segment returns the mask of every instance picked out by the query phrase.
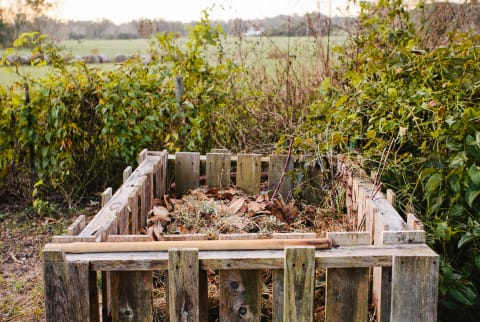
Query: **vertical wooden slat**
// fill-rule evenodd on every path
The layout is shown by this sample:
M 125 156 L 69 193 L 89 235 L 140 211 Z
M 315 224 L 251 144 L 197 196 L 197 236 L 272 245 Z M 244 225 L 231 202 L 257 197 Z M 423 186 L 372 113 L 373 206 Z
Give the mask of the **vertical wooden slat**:
M 125 183 L 131 175 L 132 173 L 132 168 L 133 167 L 129 166 L 125 168 L 123 172 L 123 183 Z
M 113 321 L 152 321 L 153 313 L 153 300 L 152 296 L 153 280 L 152 271 L 110 271 L 111 287 L 111 315 Z M 136 235 L 132 236 L 110 235 L 106 240 L 110 242 L 148 241 L 152 239 L 148 236 Z
M 387 192 L 386 197 L 388 202 L 393 206 L 395 205 L 396 199 L 396 195 L 394 191 L 390 189 L 388 189 Z
M 90 271 L 89 274 L 89 290 L 90 318 L 90 322 L 99 322 L 100 320 L 100 313 L 99 296 L 98 281 L 99 275 L 100 277 L 99 272 L 94 271 Z
M 116 210 L 117 223 L 118 227 L 117 233 L 121 235 L 124 235 L 129 233 L 129 213 L 128 206 L 126 203 L 125 205 Z
M 158 160 L 154 163 L 153 167 L 154 175 L 154 198 L 162 198 L 167 191 L 166 186 L 166 169 L 168 160 L 168 156 L 167 151 L 160 152 Z
M 162 150 L 162 156 L 163 160 L 162 165 L 162 174 L 163 172 L 162 179 L 163 177 L 162 185 L 163 191 L 161 191 L 161 196 L 168 193 L 170 188 L 168 184 L 167 185 L 168 171 L 168 151 L 164 150 L 163 152 Z
M 182 194 L 187 192 L 191 189 L 196 189 L 199 185 L 200 159 L 200 153 L 196 152 L 177 152 L 175 155 L 175 192 Z
M 188 248 L 184 249 L 169 249 L 168 271 L 169 303 L 169 311 L 170 321 L 178 321 L 193 322 L 202 321 L 201 310 L 200 294 L 199 290 L 200 286 L 200 274 L 198 254 L 198 249 L 193 249 Z M 207 321 L 203 315 L 203 321 Z
M 145 198 L 145 202 L 146 211 L 147 215 L 148 213 L 153 207 L 154 184 L 153 181 L 153 171 L 150 171 L 145 174 L 146 178 L 146 184 L 145 189 L 146 187 Z M 142 224 L 146 225 L 146 214 L 145 216 L 145 223 L 142 222 Z
M 90 289 L 92 280 L 90 275 L 88 262 L 69 262 L 65 261 L 63 253 L 54 251 L 43 252 L 43 275 L 45 302 L 46 322 L 67 321 L 91 321 Z M 98 306 L 92 305 L 92 308 L 97 308 L 98 315 Z
M 220 270 L 219 276 L 220 292 L 220 321 L 261 321 L 261 300 L 262 270 Z M 258 238 L 258 234 L 231 234 L 227 235 L 220 235 L 219 238 L 224 240 L 231 239 L 254 239 Z
M 102 287 L 101 292 L 102 290 L 102 321 L 110 321 L 112 314 L 112 293 L 111 284 L 112 284 L 110 272 L 101 272 Z M 113 235 L 118 234 L 118 230 L 117 217 L 114 217 L 101 233 L 100 235 L 101 237 L 100 241 L 102 242 L 107 241 L 109 235 Z
M 283 180 L 278 191 L 285 201 L 291 193 L 293 186 L 293 179 L 291 171 L 293 170 L 293 162 L 291 157 L 286 167 L 285 166 L 288 159 L 288 155 L 271 155 L 269 163 L 268 182 L 269 191 L 273 192 L 281 179 Z
M 231 157 L 231 153 L 207 153 L 206 158 L 206 183 L 209 187 L 222 188 L 227 188 L 230 184 L 230 175 Z
M 111 271 L 112 307 L 112 321 L 133 321 L 146 322 L 152 321 L 153 313 L 152 286 L 152 271 Z
M 261 154 L 239 154 L 237 164 L 237 180 L 236 184 L 238 188 L 242 189 L 250 194 L 256 194 L 260 192 L 261 172 Z
M 325 307 L 326 322 L 355 322 L 368 321 L 369 271 L 369 267 L 365 268 L 327 268 L 327 278 Z M 327 237 L 332 238 L 339 246 L 370 245 L 370 235 L 367 231 L 366 233 L 328 233 Z
M 86 219 L 85 215 L 81 215 L 68 227 L 67 232 L 68 230 L 68 235 L 74 236 L 79 234 L 84 228 L 86 224 Z
M 138 200 L 138 206 L 139 210 L 138 219 L 138 225 L 140 228 L 146 226 L 147 214 L 148 213 L 146 200 L 146 196 L 147 178 L 144 176 L 140 178 L 136 187 Z
M 438 276 L 439 264 L 439 260 L 438 256 L 394 256 L 392 268 L 392 295 L 391 312 L 390 321 L 395 322 L 411 321 L 432 322 L 437 321 Z
M 141 164 L 145 159 L 146 161 L 146 159 L 148 155 L 148 151 L 147 149 L 144 149 L 139 153 L 138 158 L 138 164 Z
M 315 258 L 315 247 L 287 247 L 285 250 L 284 277 L 284 321 L 289 322 L 296 322 L 313 321 L 314 303 Z
M 424 230 L 424 226 L 422 222 L 421 221 L 417 219 L 415 215 L 411 213 L 407 213 L 407 225 L 408 229 L 415 230 Z
M 392 267 L 373 267 L 372 286 L 372 298 L 373 302 L 376 307 L 377 321 L 382 322 L 386 322 L 390 321 L 391 298 L 392 286 Z M 379 246 L 383 245 L 383 232 L 388 230 L 388 225 L 386 225 L 382 214 L 378 209 L 374 208 L 374 214 L 375 218 L 374 223 L 374 245 Z
M 199 291 L 198 295 L 199 301 L 199 313 L 200 317 L 199 321 L 208 321 L 208 280 L 207 271 L 203 270 L 199 270 L 198 276 L 199 280 Z M 204 240 L 208 239 L 208 234 L 181 234 L 179 235 L 165 235 L 164 238 L 165 241 L 175 241 L 198 240 Z M 167 295 L 167 311 L 169 306 L 169 298 Z M 172 321 L 174 319 L 169 319 Z
M 129 217 L 128 222 L 129 220 L 129 234 L 138 234 L 139 232 L 138 217 L 139 206 L 138 208 L 138 194 L 136 190 L 132 191 L 128 198 Z
M 112 189 L 113 188 L 109 187 L 102 193 L 101 198 L 101 205 L 103 208 L 112 197 Z
M 276 269 L 272 271 L 272 322 L 279 322 L 283 321 L 284 305 L 284 271 L 281 269 Z M 275 233 L 271 236 L 275 239 L 312 239 L 316 237 L 316 233 Z

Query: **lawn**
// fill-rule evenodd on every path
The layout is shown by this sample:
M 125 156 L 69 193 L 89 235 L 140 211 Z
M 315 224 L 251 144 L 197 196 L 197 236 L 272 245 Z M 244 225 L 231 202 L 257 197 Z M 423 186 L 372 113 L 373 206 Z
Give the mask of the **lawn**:
M 265 68 L 267 72 L 276 73 L 285 66 L 289 60 L 294 65 L 311 67 L 319 65 L 320 60 L 326 58 L 327 50 L 327 38 L 320 39 L 311 37 L 245 37 L 241 38 L 235 37 L 227 37 L 222 44 L 226 58 L 231 58 L 237 63 L 248 68 Z M 78 41 L 72 40 L 64 41 L 58 44 L 65 52 L 77 57 L 88 55 L 103 55 L 112 58 L 119 54 L 129 55 L 147 51 L 150 41 L 145 39 L 137 39 L 133 40 L 86 40 Z M 0 85 L 6 86 L 22 79 L 8 68 L 0 67 Z M 20 69 L 21 75 L 37 77 L 43 77 L 48 71 L 50 67 L 36 67 L 22 66 Z M 330 48 L 344 40 L 345 36 L 332 36 L 330 40 Z M 23 49 L 15 52 L 19 55 L 24 55 L 29 52 Z M 186 38 L 179 39 L 179 44 L 185 43 Z M 324 52 L 324 57 L 317 56 L 319 52 Z M 107 68 L 113 64 L 102 64 Z

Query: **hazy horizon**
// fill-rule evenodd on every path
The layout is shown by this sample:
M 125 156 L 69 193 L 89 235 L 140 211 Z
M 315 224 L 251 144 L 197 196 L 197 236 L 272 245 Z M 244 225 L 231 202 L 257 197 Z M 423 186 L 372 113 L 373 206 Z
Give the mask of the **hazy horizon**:
M 210 19 L 215 20 L 228 20 L 237 18 L 248 19 L 258 19 L 272 17 L 283 14 L 288 15 L 302 15 L 308 12 L 320 12 L 325 15 L 334 16 L 347 16 L 347 0 L 336 1 L 280 0 L 274 2 L 262 0 L 245 0 L 241 1 L 227 0 L 177 0 L 173 2 L 160 1 L 140 0 L 135 1 L 135 6 L 132 6 L 130 1 L 120 0 L 104 0 L 100 1 L 90 0 L 64 0 L 58 2 L 58 6 L 51 16 L 61 20 L 93 21 L 106 19 L 118 24 L 145 18 L 150 19 L 160 19 L 185 22 L 197 21 L 201 18 L 203 10 L 210 8 Z

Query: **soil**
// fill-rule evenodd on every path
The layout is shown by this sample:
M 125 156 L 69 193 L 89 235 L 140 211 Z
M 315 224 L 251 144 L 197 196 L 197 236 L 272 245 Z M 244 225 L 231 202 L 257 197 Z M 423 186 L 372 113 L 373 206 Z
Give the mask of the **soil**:
M 62 234 L 74 220 L 74 216 L 55 211 L 50 214 L 37 215 L 30 209 L 20 210 L 0 209 L 0 321 L 45 321 L 41 260 L 40 256 L 43 245 L 49 242 L 53 235 Z M 76 215 L 83 213 L 90 216 L 96 212 L 98 207 L 86 207 Z

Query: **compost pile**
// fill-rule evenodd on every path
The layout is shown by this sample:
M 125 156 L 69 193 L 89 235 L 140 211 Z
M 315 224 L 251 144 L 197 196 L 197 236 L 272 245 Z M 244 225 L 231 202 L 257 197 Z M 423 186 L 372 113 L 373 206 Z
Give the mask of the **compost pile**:
M 344 230 L 345 225 L 344 216 L 338 216 L 334 210 L 325 210 L 305 203 L 293 201 L 285 202 L 280 198 L 271 199 L 267 193 L 261 193 L 251 197 L 241 190 L 232 187 L 224 190 L 202 186 L 179 198 L 173 196 L 165 195 L 163 200 L 155 199 L 153 208 L 148 215 L 147 227 L 144 228 L 143 233 L 148 235 L 154 240 L 164 240 L 163 235 L 182 234 L 207 234 L 209 239 L 218 239 L 218 234 L 257 233 L 263 235 L 267 238 L 273 233 L 302 232 L 315 232 L 318 237 L 323 237 L 326 231 L 337 231 Z
M 273 233 L 306 232 L 315 232 L 317 237 L 325 237 L 327 231 L 347 231 L 351 225 L 347 216 L 339 214 L 335 209 L 325 209 L 300 201 L 290 201 L 286 202 L 280 197 L 271 199 L 266 189 L 256 195 L 248 195 L 242 190 L 232 186 L 223 190 L 202 186 L 182 196 L 177 196 L 173 193 L 165 196 L 161 199 L 155 199 L 153 209 L 148 213 L 147 226 L 142 229 L 142 233 L 150 236 L 153 240 L 160 241 L 167 239 L 166 235 L 194 235 L 205 234 L 207 239 L 219 239 L 219 234 L 237 234 L 256 233 L 261 238 L 271 238 Z M 164 272 L 154 272 L 154 321 L 166 321 L 167 278 Z M 209 307 L 209 321 L 218 321 L 218 309 L 219 285 L 218 274 L 212 271 L 208 271 Z M 315 294 L 315 321 L 322 321 L 324 317 L 324 270 L 316 271 Z M 265 270 L 263 282 L 262 321 L 271 321 L 271 314 L 272 279 L 271 271 Z

